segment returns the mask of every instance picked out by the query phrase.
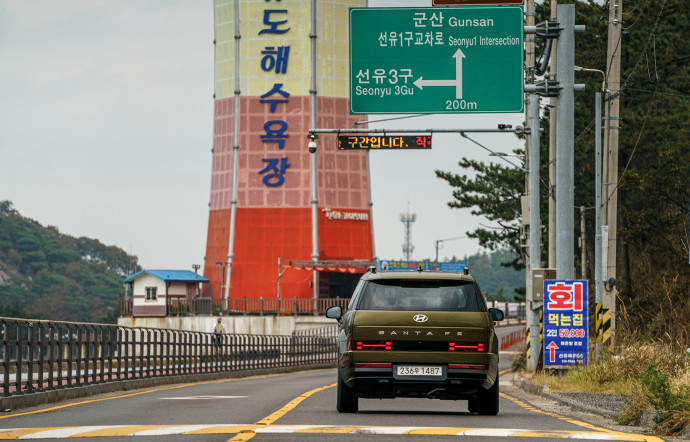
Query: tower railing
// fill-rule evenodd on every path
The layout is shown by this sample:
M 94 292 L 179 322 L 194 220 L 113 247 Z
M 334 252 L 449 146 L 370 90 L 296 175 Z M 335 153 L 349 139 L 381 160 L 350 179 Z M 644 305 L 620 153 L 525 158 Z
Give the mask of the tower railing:
M 345 310 L 350 300 L 349 298 L 321 298 L 315 304 L 313 299 L 305 299 L 291 298 L 287 299 L 243 298 L 220 299 L 199 297 L 190 299 L 167 299 L 167 316 L 204 315 L 293 315 L 324 315 L 326 309 L 332 306 L 339 305 Z M 134 312 L 133 301 L 130 299 L 121 301 L 121 316 L 126 317 L 132 316 Z

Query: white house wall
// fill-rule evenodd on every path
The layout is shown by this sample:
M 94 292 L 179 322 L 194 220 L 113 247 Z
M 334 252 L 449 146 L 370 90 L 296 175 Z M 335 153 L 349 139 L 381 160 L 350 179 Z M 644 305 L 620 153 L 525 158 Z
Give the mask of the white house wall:
M 166 316 L 167 312 L 166 305 L 166 283 L 162 280 L 154 276 L 147 274 L 143 274 L 133 281 L 133 314 L 136 316 Z M 157 300 L 146 300 L 146 287 L 156 287 L 157 291 Z

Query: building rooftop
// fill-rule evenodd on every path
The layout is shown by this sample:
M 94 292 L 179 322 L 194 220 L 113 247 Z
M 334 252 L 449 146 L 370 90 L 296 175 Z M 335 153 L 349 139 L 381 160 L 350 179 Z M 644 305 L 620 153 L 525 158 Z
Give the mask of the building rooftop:
M 197 282 L 206 283 L 210 280 L 194 272 L 187 270 L 158 270 L 144 269 L 130 276 L 123 281 L 125 283 L 131 282 L 144 274 L 148 274 L 156 277 L 166 282 Z

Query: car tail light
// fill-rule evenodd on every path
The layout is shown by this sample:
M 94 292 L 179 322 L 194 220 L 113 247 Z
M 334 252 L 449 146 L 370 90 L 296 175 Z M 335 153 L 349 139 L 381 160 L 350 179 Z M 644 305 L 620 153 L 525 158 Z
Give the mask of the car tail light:
M 448 367 L 450 369 L 472 369 L 485 370 L 487 369 L 487 365 L 483 364 L 449 364 Z
M 350 341 L 351 349 L 354 350 L 367 351 L 371 350 L 376 351 L 388 351 L 392 350 L 392 341 L 362 340 L 357 340 L 353 341 Z
M 449 342 L 448 351 L 474 351 L 481 352 L 485 351 L 484 343 L 480 342 Z
M 355 368 L 392 368 L 392 363 L 355 363 Z

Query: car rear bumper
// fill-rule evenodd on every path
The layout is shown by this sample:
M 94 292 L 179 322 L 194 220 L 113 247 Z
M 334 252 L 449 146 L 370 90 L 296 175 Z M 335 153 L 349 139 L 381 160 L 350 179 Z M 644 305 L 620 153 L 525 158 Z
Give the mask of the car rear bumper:
M 497 358 L 492 353 L 480 363 L 471 363 L 453 362 L 449 363 L 413 364 L 399 362 L 389 363 L 351 363 L 341 367 L 340 373 L 348 386 L 353 388 L 358 397 L 369 398 L 419 397 L 455 400 L 472 398 L 481 390 L 488 390 L 494 383 L 497 376 Z M 432 376 L 404 376 L 398 374 L 397 367 L 410 365 L 425 367 L 442 367 L 441 374 Z

